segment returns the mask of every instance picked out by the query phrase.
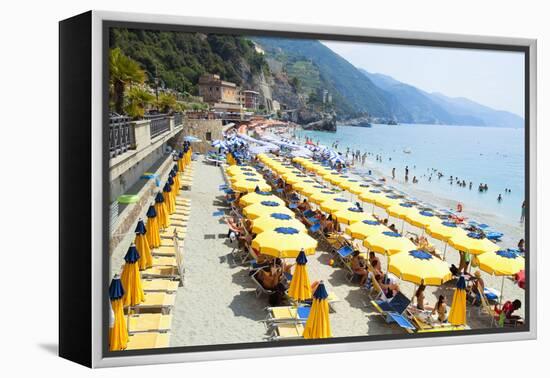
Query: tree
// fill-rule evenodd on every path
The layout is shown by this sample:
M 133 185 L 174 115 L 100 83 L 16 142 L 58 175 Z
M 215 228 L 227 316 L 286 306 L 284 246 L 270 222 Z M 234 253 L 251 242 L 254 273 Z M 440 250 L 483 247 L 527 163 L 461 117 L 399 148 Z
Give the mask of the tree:
M 145 73 L 140 67 L 139 63 L 125 55 L 120 48 L 115 48 L 110 50 L 109 59 L 110 81 L 110 85 L 112 89 L 113 101 L 115 111 L 122 114 L 124 110 L 124 98 L 125 90 L 128 85 L 141 84 L 145 81 Z
M 161 93 L 159 96 L 158 101 L 156 104 L 159 111 L 165 113 L 169 113 L 175 111 L 173 110 L 177 110 L 178 104 L 176 96 L 170 93 Z
M 125 100 L 124 111 L 127 115 L 135 119 L 144 117 L 145 110 L 153 101 L 155 97 L 154 95 L 150 93 L 147 89 L 141 86 L 134 86 L 129 88 L 125 96 Z

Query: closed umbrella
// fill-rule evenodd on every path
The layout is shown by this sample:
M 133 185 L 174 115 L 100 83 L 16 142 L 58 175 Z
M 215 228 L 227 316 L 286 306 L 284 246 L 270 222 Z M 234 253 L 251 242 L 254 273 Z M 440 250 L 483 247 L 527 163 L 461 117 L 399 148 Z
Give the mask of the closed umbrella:
M 457 283 L 453 296 L 451 307 L 448 318 L 448 322 L 455 326 L 462 325 L 466 325 L 467 321 L 466 316 L 466 284 L 464 276 L 460 276 Z
M 172 185 L 172 189 L 173 189 L 176 196 L 177 196 L 181 187 L 181 183 L 179 177 L 178 171 L 177 168 L 177 164 L 176 166 L 175 164 L 170 173 L 170 177 L 172 177 L 174 184 Z
M 248 206 L 243 209 L 243 215 L 252 220 L 272 213 L 280 213 L 289 215 L 294 217 L 294 213 L 289 209 L 283 205 L 277 202 L 273 201 L 266 200 Z
M 259 251 L 259 253 L 281 258 L 296 258 L 302 249 L 307 255 L 314 254 L 317 247 L 317 241 L 305 233 L 291 227 L 279 227 L 271 231 L 266 231 L 258 234 L 252 242 L 252 247 Z
M 138 261 L 141 258 L 134 244 L 132 244 L 129 248 L 124 258 L 125 262 L 121 276 L 122 285 L 125 289 L 123 300 L 124 306 L 134 306 L 140 304 L 144 299 L 144 294 L 141 283 L 141 278 Z
M 171 193 L 171 189 L 170 184 L 166 182 L 163 188 L 163 195 L 164 201 L 168 215 L 174 214 L 175 210 L 175 202 L 173 197 Z
M 146 234 L 147 234 L 147 230 L 144 223 L 142 219 L 139 219 L 136 227 L 135 232 L 136 236 L 134 242 L 140 256 L 139 263 L 139 269 L 144 270 L 152 267 L 152 256 L 148 240 Z
M 148 218 L 147 223 L 147 230 L 146 234 L 148 242 L 150 248 L 158 248 L 160 245 L 160 237 L 159 224 L 157 213 L 154 205 L 150 205 L 146 214 L 147 218 Z
M 346 228 L 345 232 L 350 235 L 355 239 L 360 239 L 362 240 L 368 238 L 369 236 L 379 234 L 387 230 L 387 228 L 378 221 L 370 218 L 367 218 L 352 224 Z
M 382 254 L 391 255 L 396 254 L 400 252 L 413 250 L 417 247 L 410 240 L 402 236 L 398 233 L 390 231 L 384 231 L 384 232 L 370 236 L 364 240 L 363 244 L 372 251 L 378 253 Z
M 322 280 L 313 294 L 313 301 L 309 316 L 304 327 L 303 337 L 306 339 L 311 339 L 328 338 L 332 337 L 329 315 L 328 294 Z
M 288 294 L 290 297 L 297 301 L 303 301 L 307 299 L 310 299 L 312 295 L 310 283 L 306 266 L 307 260 L 306 256 L 303 250 L 301 250 L 296 259 L 296 263 L 293 276 L 289 287 Z
M 308 232 L 304 224 L 292 216 L 287 214 L 281 213 L 271 213 L 271 214 L 262 216 L 253 220 L 252 223 L 252 233 L 257 234 L 267 231 L 273 230 L 279 227 L 291 227 L 296 229 L 302 232 Z
M 127 325 L 124 316 L 123 302 L 124 290 L 119 276 L 115 275 L 110 284 L 109 291 L 109 296 L 114 316 L 114 322 L 112 327 L 110 327 L 109 334 L 109 350 L 112 351 L 126 350 L 129 337 L 128 334 Z
M 389 257 L 388 271 L 402 279 L 413 283 L 417 285 L 421 284 L 439 286 L 451 279 L 452 275 L 447 264 L 442 260 L 436 258 L 426 251 L 413 249 L 411 250 L 394 254 Z
M 155 197 L 155 210 L 157 214 L 158 223 L 159 225 L 159 229 L 164 229 L 170 226 L 170 221 L 166 207 L 164 197 L 161 192 L 158 192 L 156 196 Z

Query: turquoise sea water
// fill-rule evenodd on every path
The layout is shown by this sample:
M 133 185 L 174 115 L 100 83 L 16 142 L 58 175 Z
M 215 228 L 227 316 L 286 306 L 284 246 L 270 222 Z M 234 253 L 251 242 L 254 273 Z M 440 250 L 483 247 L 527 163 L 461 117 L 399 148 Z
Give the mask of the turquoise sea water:
M 337 151 L 345 153 L 348 146 L 350 150 L 373 153 L 366 158 L 370 165 L 391 178 L 391 170 L 395 166 L 397 179 L 404 179 L 405 166 L 409 166 L 409 186 L 430 191 L 439 197 L 462 202 L 465 206 L 495 215 L 511 224 L 517 224 L 521 214 L 521 206 L 524 199 L 525 172 L 524 129 L 431 125 L 374 125 L 370 128 L 339 126 L 336 133 L 298 130 L 297 136 L 302 137 L 307 136 L 329 147 L 336 141 L 340 143 Z M 467 182 L 466 187 L 460 187 L 456 183 L 450 184 L 448 179 L 451 175 Z M 436 174 L 432 174 L 431 181 L 427 180 L 432 167 L 445 174 L 444 178 L 438 179 Z M 486 183 L 490 189 L 480 194 L 478 187 L 480 183 Z M 418 178 L 419 184 L 412 184 L 413 175 Z M 377 154 L 383 159 L 380 163 L 374 159 Z M 502 202 L 498 202 L 496 197 L 502 193 Z M 505 188 L 511 189 L 511 193 L 505 193 Z M 472 190 L 468 185 L 472 181 Z M 403 151 L 410 150 L 410 154 Z

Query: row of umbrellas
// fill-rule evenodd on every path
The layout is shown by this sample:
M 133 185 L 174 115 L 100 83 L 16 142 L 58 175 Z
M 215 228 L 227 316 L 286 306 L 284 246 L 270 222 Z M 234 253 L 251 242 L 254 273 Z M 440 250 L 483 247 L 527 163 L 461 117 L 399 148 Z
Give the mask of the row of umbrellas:
M 111 351 L 122 350 L 126 349 L 129 337 L 126 321 L 124 317 L 124 308 L 136 306 L 143 302 L 145 298 L 140 271 L 151 268 L 153 264 L 153 258 L 151 249 L 160 247 L 160 229 L 167 228 L 170 224 L 169 216 L 175 212 L 175 200 L 180 183 L 178 172 L 186 167 L 191 161 L 192 152 L 190 148 L 180 154 L 170 173 L 162 191 L 157 193 L 154 199 L 154 203 L 150 205 L 146 213 L 147 226 L 142 218 L 138 220 L 135 230 L 135 239 L 128 249 L 124 258 L 125 262 L 120 275 L 115 275 L 110 284 L 109 291 L 109 296 L 114 319 L 109 331 L 109 347 Z
M 328 313 L 327 291 L 323 282 L 318 285 L 313 294 L 306 266 L 307 262 L 307 256 L 315 253 L 317 246 L 317 241 L 308 235 L 306 227 L 296 218 L 294 212 L 287 208 L 285 202 L 271 192 L 262 190 L 259 186 L 254 190 L 240 198 L 239 203 L 243 208 L 243 215 L 251 220 L 253 233 L 257 234 L 252 243 L 252 247 L 262 254 L 280 258 L 296 258 L 296 263 L 288 291 L 288 295 L 298 302 L 312 299 L 312 307 L 304 329 L 303 338 L 324 338 L 331 337 L 330 323 Z M 239 190 L 238 185 L 242 179 L 238 176 L 247 175 L 254 173 L 261 178 L 251 166 L 231 166 L 226 171 L 230 179 L 231 185 L 234 190 Z

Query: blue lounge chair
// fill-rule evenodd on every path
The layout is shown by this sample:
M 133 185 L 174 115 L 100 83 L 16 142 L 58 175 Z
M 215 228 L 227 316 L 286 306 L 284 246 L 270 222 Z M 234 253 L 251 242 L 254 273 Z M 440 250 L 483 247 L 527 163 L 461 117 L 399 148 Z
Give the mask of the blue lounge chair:
M 390 301 L 382 300 L 374 300 L 370 303 L 384 316 L 387 323 L 396 323 L 400 327 L 404 329 L 408 332 L 413 332 L 416 328 L 404 313 L 410 304 L 410 300 L 399 291 Z

